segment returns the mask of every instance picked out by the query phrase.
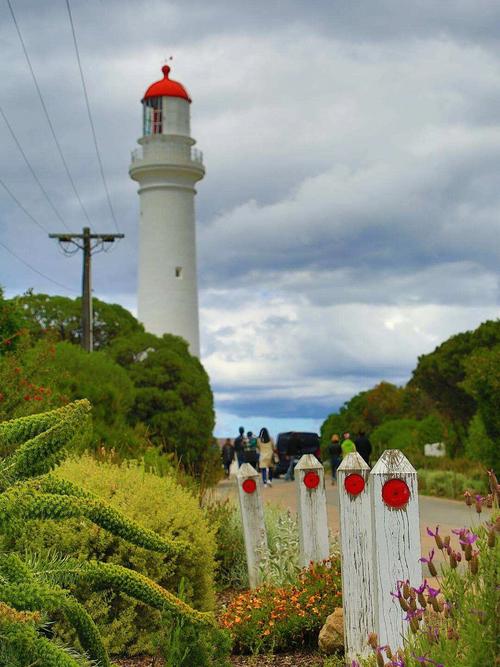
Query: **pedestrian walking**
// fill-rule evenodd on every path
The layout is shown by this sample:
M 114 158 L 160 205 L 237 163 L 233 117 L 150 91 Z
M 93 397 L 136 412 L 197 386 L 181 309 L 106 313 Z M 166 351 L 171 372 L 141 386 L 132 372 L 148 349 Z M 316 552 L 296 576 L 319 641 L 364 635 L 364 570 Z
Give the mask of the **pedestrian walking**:
M 356 452 L 356 447 L 354 442 L 350 438 L 350 434 L 347 430 L 343 435 L 343 440 L 341 445 L 342 455 L 342 459 L 350 453 Z
M 370 462 L 372 451 L 372 447 L 371 443 L 369 439 L 364 431 L 359 431 L 358 436 L 355 441 L 356 450 L 361 456 L 370 467 Z
M 245 434 L 245 430 L 243 426 L 239 426 L 239 435 L 235 438 L 234 443 L 234 449 L 238 463 L 239 468 L 245 461 L 244 452 L 247 442 Z
M 244 452 L 244 462 L 249 463 L 257 469 L 258 463 L 257 439 L 254 435 L 252 431 L 248 431 L 246 436 L 246 440 Z
M 342 447 L 341 449 L 340 439 L 338 434 L 333 434 L 328 448 L 328 452 L 330 457 L 331 472 L 332 484 L 336 484 L 337 474 L 337 470 L 341 462 L 342 458 Z
M 270 436 L 267 428 L 262 428 L 257 439 L 257 449 L 259 453 L 259 464 L 262 476 L 262 481 L 265 486 L 272 486 L 273 469 L 274 461 L 275 445 L 273 440 Z
M 231 442 L 231 438 L 227 438 L 222 448 L 221 454 L 225 473 L 225 477 L 229 477 L 230 467 L 235 455 L 234 448 Z

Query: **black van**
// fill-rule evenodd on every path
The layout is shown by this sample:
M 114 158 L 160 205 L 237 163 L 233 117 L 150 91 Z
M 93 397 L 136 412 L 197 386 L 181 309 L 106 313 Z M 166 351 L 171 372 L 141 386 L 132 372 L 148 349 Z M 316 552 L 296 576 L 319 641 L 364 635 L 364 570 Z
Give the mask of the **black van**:
M 303 454 L 311 454 L 315 455 L 317 459 L 321 461 L 320 456 L 320 440 L 318 434 L 307 432 L 284 432 L 277 435 L 276 446 L 279 457 L 279 461 L 275 466 L 273 473 L 275 479 L 287 472 L 289 466 L 290 460 L 288 453 L 295 450 L 296 452 L 296 458 L 300 458 Z

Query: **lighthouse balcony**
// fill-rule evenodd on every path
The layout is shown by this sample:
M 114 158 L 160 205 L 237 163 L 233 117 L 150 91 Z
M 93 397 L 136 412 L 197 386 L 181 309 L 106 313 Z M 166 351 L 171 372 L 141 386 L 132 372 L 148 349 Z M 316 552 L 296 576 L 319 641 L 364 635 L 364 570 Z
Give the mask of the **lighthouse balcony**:
M 182 145 L 167 145 L 163 144 L 157 145 L 146 144 L 133 150 L 131 154 L 131 158 L 132 166 L 140 166 L 145 163 L 172 164 L 193 165 L 193 163 L 199 167 L 203 167 L 203 154 L 201 150 L 190 146 Z

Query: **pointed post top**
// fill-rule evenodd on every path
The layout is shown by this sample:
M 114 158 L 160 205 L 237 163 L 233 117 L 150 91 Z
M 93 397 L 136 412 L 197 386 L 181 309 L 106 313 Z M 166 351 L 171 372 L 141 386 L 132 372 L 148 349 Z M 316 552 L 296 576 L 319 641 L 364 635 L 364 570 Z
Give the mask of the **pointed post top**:
M 243 463 L 239 469 L 237 475 L 238 478 L 246 478 L 259 477 L 259 474 L 252 465 L 248 463 Z
M 353 452 L 344 457 L 337 471 L 342 471 L 348 474 L 355 471 L 360 472 L 369 471 L 370 469 L 367 464 L 358 452 Z
M 374 475 L 389 475 L 416 474 L 416 471 L 410 462 L 400 450 L 395 449 L 383 451 L 384 452 L 373 468 L 371 474 Z
M 322 465 L 316 457 L 312 454 L 304 454 L 300 459 L 298 463 L 295 467 L 295 470 L 316 470 L 323 469 Z

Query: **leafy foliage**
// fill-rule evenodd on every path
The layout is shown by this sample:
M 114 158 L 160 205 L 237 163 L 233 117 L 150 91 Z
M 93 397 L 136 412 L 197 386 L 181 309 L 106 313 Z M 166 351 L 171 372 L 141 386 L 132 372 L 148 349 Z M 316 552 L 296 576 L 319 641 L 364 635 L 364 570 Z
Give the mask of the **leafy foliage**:
M 467 446 L 468 456 L 484 464 L 497 468 L 500 462 L 500 419 L 498 409 L 500 401 L 500 320 L 485 322 L 474 331 L 454 335 L 429 354 L 421 356 L 410 381 L 405 387 L 399 387 L 383 382 L 370 390 L 359 393 L 343 405 L 339 411 L 328 415 L 321 428 L 322 444 L 325 453 L 333 433 L 365 431 L 369 433 L 377 453 L 387 446 L 402 449 L 414 456 L 422 453 L 422 445 L 431 442 L 445 442 L 448 454 L 453 457 L 462 455 L 468 439 L 467 431 L 472 427 L 474 438 L 478 432 L 477 422 L 473 427 L 471 421 L 475 414 L 479 414 L 488 438 L 484 447 Z M 493 448 L 487 447 L 487 442 L 493 443 Z
M 476 400 L 478 412 L 487 435 L 480 452 L 485 458 L 486 464 L 498 470 L 500 462 L 500 344 L 490 349 L 482 348 L 470 356 L 464 363 L 466 374 L 465 379 L 462 383 L 463 388 Z M 488 441 L 492 444 L 488 447 Z
M 423 390 L 433 399 L 439 410 L 453 422 L 466 427 L 476 410 L 476 405 L 473 397 L 462 386 L 466 373 L 465 360 L 480 349 L 489 349 L 500 343 L 500 320 L 485 322 L 472 332 L 461 333 L 451 337 L 439 346 L 431 354 L 420 356 L 412 377 L 411 384 Z
M 5 307 L 15 315 L 13 322 L 5 330 L 12 342 L 12 330 L 17 328 L 15 346 L 0 345 L 0 419 L 8 419 L 49 409 L 84 397 L 89 399 L 95 407 L 93 415 L 94 433 L 90 444 L 95 451 L 102 446 L 114 449 L 121 458 L 139 457 L 152 444 L 163 451 L 174 454 L 188 473 L 193 473 L 203 485 L 213 483 L 220 473 L 220 458 L 212 438 L 214 423 L 213 398 L 207 374 L 198 359 L 189 354 L 187 343 L 178 337 L 170 335 L 159 337 L 144 332 L 144 328 L 128 311 L 117 305 L 94 301 L 94 327 L 95 351 L 91 356 L 80 350 L 80 300 L 30 293 L 7 301 L 0 299 L 0 317 Z
M 141 527 L 71 483 L 58 480 L 48 474 L 62 459 L 70 442 L 88 423 L 90 404 L 83 400 L 48 413 L 26 417 L 0 424 L 0 439 L 3 448 L 9 452 L 0 462 L 0 533 L 15 534 L 23 530 L 27 519 L 46 519 L 59 520 L 74 517 L 86 517 L 96 525 L 139 546 L 173 556 L 189 548 L 183 541 L 161 537 L 152 531 Z M 68 567 L 63 567 L 61 580 L 57 582 L 57 569 L 52 567 L 48 581 L 43 569 L 31 567 L 29 561 L 12 552 L 0 553 L 0 603 L 19 611 L 41 612 L 50 618 L 62 613 L 68 622 L 76 631 L 80 645 L 90 658 L 104 667 L 108 667 L 110 663 L 99 632 L 92 618 L 84 608 L 63 586 L 68 583 Z M 213 624 L 212 615 L 197 611 L 139 573 L 115 565 L 89 560 L 74 563 L 75 579 L 84 581 L 88 585 L 120 588 L 128 595 L 159 609 L 168 609 L 177 614 L 185 616 L 190 622 L 209 627 Z M 43 650 L 47 642 L 38 642 L 37 627 L 10 618 L 10 633 L 21 635 L 19 650 Z M 57 648 L 54 644 L 53 655 L 57 654 Z
M 20 327 L 26 328 L 35 339 L 45 338 L 47 333 L 51 334 L 51 339 L 58 341 L 65 341 L 79 345 L 81 344 L 81 298 L 72 299 L 67 297 L 38 294 L 28 291 L 27 293 L 8 302 L 17 311 L 20 322 Z M 93 327 L 94 348 L 98 350 L 107 347 L 116 336 L 126 336 L 133 333 L 144 331 L 143 327 L 128 310 L 117 304 L 109 304 L 93 298 L 93 312 L 94 316 Z
M 210 477 L 220 468 L 220 452 L 213 447 L 212 436 L 214 421 L 213 399 L 207 375 L 199 360 L 189 354 L 187 345 L 181 338 L 166 334 L 161 337 L 143 333 L 117 339 L 111 345 L 109 353 L 115 361 L 128 371 L 136 389 L 134 404 L 130 412 L 130 422 L 148 425 L 151 439 L 166 451 L 175 452 L 185 468 L 193 472 L 199 477 L 204 474 Z

